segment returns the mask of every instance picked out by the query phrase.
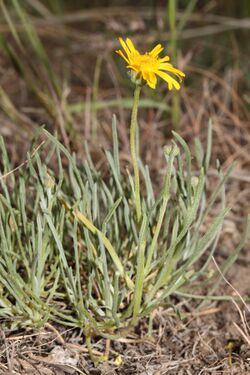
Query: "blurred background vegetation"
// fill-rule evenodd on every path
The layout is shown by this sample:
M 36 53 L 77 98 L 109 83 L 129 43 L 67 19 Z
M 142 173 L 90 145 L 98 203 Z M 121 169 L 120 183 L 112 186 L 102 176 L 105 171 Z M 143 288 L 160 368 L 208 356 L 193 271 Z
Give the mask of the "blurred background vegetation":
M 118 117 L 120 140 L 125 153 L 128 149 L 127 124 L 132 101 L 132 88 L 125 71 L 123 61 L 114 53 L 118 46 L 118 36 L 131 37 L 140 51 L 147 51 L 156 43 L 162 43 L 174 64 L 186 73 L 185 85 L 178 94 L 168 92 L 165 83 L 160 81 L 157 90 L 145 89 L 141 104 L 142 147 L 146 160 L 150 161 L 154 153 L 158 154 L 157 147 L 166 142 L 172 128 L 178 129 L 186 139 L 192 139 L 194 135 L 205 137 L 208 120 L 212 117 L 218 146 L 215 150 L 215 155 L 224 161 L 229 157 L 231 162 L 240 154 L 244 156 L 249 138 L 249 108 L 250 104 L 249 89 L 250 83 L 249 54 L 250 2 L 246 0 L 192 0 L 188 1 L 180 0 L 136 1 L 111 1 L 25 0 L 0 0 L 0 45 L 1 75 L 0 86 L 1 132 L 10 142 L 15 163 L 15 148 L 24 155 L 36 128 L 44 124 L 52 132 L 57 132 L 67 147 L 82 152 L 82 138 L 91 141 L 95 149 L 97 136 L 99 144 L 110 143 L 112 112 L 116 113 Z

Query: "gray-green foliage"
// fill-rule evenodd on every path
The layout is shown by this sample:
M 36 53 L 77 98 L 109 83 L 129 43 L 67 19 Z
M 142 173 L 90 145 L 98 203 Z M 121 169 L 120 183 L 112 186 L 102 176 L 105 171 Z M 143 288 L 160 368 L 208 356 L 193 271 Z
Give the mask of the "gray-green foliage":
M 42 326 L 48 319 L 65 325 L 81 327 L 87 336 L 95 334 L 114 335 L 116 329 L 136 323 L 139 318 L 147 315 L 158 306 L 169 301 L 170 296 L 184 289 L 192 294 L 192 284 L 206 269 L 215 249 L 224 218 L 228 211 L 225 207 L 224 185 L 225 177 L 218 170 L 218 182 L 213 194 L 207 202 L 206 196 L 207 172 L 211 147 L 211 132 L 210 130 L 207 152 L 202 151 L 200 143 L 196 143 L 196 157 L 199 170 L 195 176 L 189 147 L 180 136 L 175 133 L 172 146 L 165 150 L 166 167 L 163 185 L 157 197 L 148 167 L 140 163 L 141 173 L 144 179 L 145 191 L 142 195 L 142 219 L 139 227 L 136 222 L 133 179 L 121 172 L 119 159 L 118 142 L 114 117 L 113 122 L 113 151 L 106 151 L 110 174 L 105 176 L 95 168 L 88 152 L 86 162 L 79 161 L 52 135 L 43 130 L 46 140 L 42 151 L 28 156 L 28 162 L 19 172 L 0 179 L 1 188 L 0 203 L 0 317 L 11 326 Z M 11 170 L 3 140 L 1 140 L 2 175 Z M 207 222 L 215 201 L 218 208 L 218 199 L 221 199 L 221 210 Z M 204 264 L 201 269 L 197 266 L 197 261 L 204 255 Z

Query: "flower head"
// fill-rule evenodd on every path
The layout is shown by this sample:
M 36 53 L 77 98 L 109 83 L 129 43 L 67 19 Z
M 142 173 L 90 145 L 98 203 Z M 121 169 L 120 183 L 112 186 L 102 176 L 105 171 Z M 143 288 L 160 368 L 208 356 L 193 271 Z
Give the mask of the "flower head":
M 171 59 L 167 56 L 160 58 L 159 55 L 164 49 L 160 44 L 157 45 L 149 52 L 142 54 L 137 50 L 136 50 L 132 41 L 127 37 L 126 42 L 121 38 L 119 38 L 120 43 L 123 48 L 125 53 L 121 50 L 115 51 L 128 63 L 127 68 L 135 72 L 138 78 L 143 80 L 153 89 L 155 89 L 157 81 L 157 76 L 161 77 L 161 78 L 167 82 L 169 90 L 172 90 L 173 87 L 178 90 L 180 89 L 180 83 L 174 78 L 170 75 L 166 73 L 166 71 L 171 74 L 177 77 L 180 82 L 185 75 L 185 74 L 179 70 L 173 67 L 173 65 L 168 62 Z

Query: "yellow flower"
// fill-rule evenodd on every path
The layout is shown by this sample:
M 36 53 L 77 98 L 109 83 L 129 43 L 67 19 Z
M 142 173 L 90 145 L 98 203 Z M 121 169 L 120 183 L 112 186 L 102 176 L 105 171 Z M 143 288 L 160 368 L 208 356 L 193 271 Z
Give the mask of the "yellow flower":
M 120 43 L 123 48 L 126 54 L 121 50 L 115 51 L 128 63 L 127 68 L 128 68 L 137 73 L 137 77 L 144 80 L 152 89 L 155 89 L 157 81 L 157 76 L 161 77 L 161 78 L 167 82 L 169 90 L 172 90 L 173 87 L 178 90 L 181 88 L 179 82 L 170 75 L 165 72 L 166 71 L 178 77 L 180 82 L 185 75 L 185 74 L 179 70 L 173 67 L 173 65 L 167 62 L 170 59 L 168 55 L 159 59 L 159 54 L 165 49 L 159 44 L 154 47 L 150 52 L 144 54 L 140 54 L 138 50 L 136 50 L 132 41 L 127 37 L 126 42 L 121 38 L 119 38 Z

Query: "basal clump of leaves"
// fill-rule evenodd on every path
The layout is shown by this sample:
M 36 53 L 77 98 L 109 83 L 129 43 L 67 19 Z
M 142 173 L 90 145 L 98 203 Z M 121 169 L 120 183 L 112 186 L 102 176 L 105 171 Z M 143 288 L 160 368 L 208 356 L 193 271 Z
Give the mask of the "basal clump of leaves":
M 196 171 L 192 166 L 191 154 L 185 141 L 175 133 L 172 145 L 165 149 L 166 166 L 165 175 L 160 193 L 156 196 L 148 168 L 140 161 L 140 174 L 144 180 L 145 190 L 140 193 L 141 207 L 141 217 L 138 221 L 135 205 L 135 188 L 132 176 L 122 174 L 120 167 L 115 117 L 112 124 L 113 134 L 113 151 L 105 151 L 110 170 L 108 178 L 95 168 L 88 152 L 86 161 L 78 161 L 50 132 L 42 131 L 46 141 L 39 152 L 28 154 L 27 163 L 16 173 L 7 174 L 11 169 L 3 140 L 1 140 L 1 151 L 2 167 L 0 205 L 0 317 L 5 326 L 16 327 L 24 326 L 28 327 L 41 326 L 48 320 L 74 327 L 81 327 L 88 338 L 95 334 L 116 338 L 120 328 L 135 325 L 140 317 L 148 316 L 156 308 L 169 302 L 170 296 L 185 291 L 192 295 L 192 284 L 206 269 L 215 250 L 224 218 L 228 211 L 225 207 L 224 184 L 228 171 L 224 176 L 218 169 L 218 181 L 213 193 L 207 201 L 206 194 L 207 174 L 211 149 L 211 126 L 209 130 L 207 151 L 203 152 L 200 142 L 196 141 Z M 217 199 L 221 196 L 221 210 L 204 232 L 203 226 Z M 196 268 L 196 262 L 206 253 L 206 261 L 201 270 Z M 226 267 L 231 263 L 244 243 L 244 239 L 227 262 Z M 55 168 L 50 167 L 52 157 Z

